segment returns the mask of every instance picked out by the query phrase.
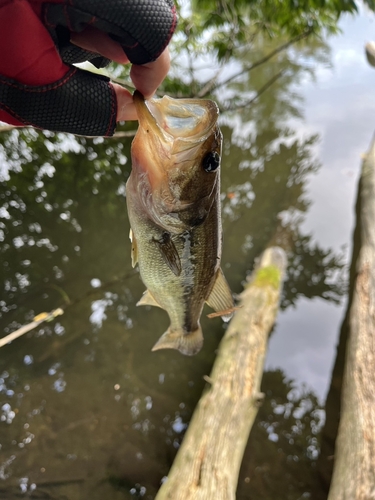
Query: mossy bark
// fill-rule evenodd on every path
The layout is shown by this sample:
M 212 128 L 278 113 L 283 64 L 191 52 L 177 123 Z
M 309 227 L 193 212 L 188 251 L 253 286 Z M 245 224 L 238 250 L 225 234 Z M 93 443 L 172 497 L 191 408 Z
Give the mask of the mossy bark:
M 260 386 L 269 334 L 273 326 L 278 308 L 286 260 L 284 252 L 279 248 L 269 248 L 262 254 L 258 267 L 254 272 L 250 281 L 241 295 L 240 309 L 236 312 L 223 338 L 211 375 L 207 379 L 208 385 L 198 404 L 182 444 L 167 479 L 156 496 L 156 500 L 225 500 L 234 499 L 237 485 L 239 471 L 244 451 L 262 397 Z

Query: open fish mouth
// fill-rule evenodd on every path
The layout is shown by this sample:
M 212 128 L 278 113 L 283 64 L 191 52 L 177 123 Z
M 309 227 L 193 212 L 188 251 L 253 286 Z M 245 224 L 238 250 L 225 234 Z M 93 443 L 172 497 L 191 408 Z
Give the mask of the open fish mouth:
M 146 102 L 140 92 L 135 91 L 133 99 L 137 112 L 140 126 L 145 129 L 151 129 L 165 143 L 169 143 L 173 144 L 173 150 L 181 152 L 203 142 L 210 135 L 218 120 L 219 112 L 216 103 L 210 100 L 198 99 L 175 99 L 165 96 L 160 99 L 153 99 Z

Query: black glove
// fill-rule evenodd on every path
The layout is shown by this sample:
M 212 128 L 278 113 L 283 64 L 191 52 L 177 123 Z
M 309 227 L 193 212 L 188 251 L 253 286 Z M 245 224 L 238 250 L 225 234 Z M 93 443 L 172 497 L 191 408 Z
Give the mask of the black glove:
M 139 65 L 155 60 L 165 49 L 176 27 L 176 11 L 171 0 L 62 0 L 58 3 L 50 3 L 39 0 L 19 0 L 15 2 L 0 2 L 0 120 L 17 125 L 31 125 L 41 128 L 89 136 L 112 135 L 116 126 L 117 102 L 114 90 L 108 79 L 70 66 L 71 64 L 88 60 L 98 67 L 104 67 L 110 61 L 96 53 L 84 50 L 70 43 L 70 32 L 80 33 L 88 26 L 92 26 L 107 34 L 122 46 L 131 63 Z M 53 42 L 59 51 L 54 50 Z
M 92 26 L 106 33 L 114 40 L 120 44 L 131 63 L 141 65 L 154 60 L 161 54 L 169 42 L 176 26 L 176 17 L 174 5 L 172 0 L 75 0 L 70 2 L 48 4 L 44 5 L 43 21 L 61 49 L 65 52 L 69 38 L 69 31 L 78 33 L 88 26 Z

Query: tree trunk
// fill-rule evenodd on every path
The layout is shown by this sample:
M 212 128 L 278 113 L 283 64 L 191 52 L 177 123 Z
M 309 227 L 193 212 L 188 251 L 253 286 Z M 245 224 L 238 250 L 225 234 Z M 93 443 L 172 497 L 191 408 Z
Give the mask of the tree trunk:
M 353 238 L 353 245 L 350 268 L 349 279 L 349 290 L 347 307 L 343 321 L 341 325 L 339 340 L 335 362 L 332 373 L 330 387 L 326 398 L 325 409 L 326 419 L 321 437 L 321 449 L 317 464 L 317 469 L 319 480 L 313 495 L 314 500 L 326 500 L 328 495 L 333 473 L 333 463 L 335 444 L 337 437 L 341 411 L 341 404 L 342 390 L 348 341 L 350 330 L 350 314 L 354 295 L 357 273 L 356 266 L 361 246 L 361 230 L 360 225 L 361 203 L 361 183 L 359 183 L 355 212 L 356 214 L 356 223 Z
M 353 295 L 349 315 L 349 330 L 341 405 L 341 415 L 335 451 L 335 457 L 332 481 L 328 500 L 366 500 L 375 499 L 375 138 L 363 163 L 359 186 L 358 217 L 357 223 L 360 229 L 360 244 L 356 267 Z
M 266 250 L 262 255 L 258 266 L 241 295 L 241 307 L 235 314 L 222 340 L 216 360 L 206 388 L 197 406 L 181 446 L 166 481 L 158 492 L 155 500 L 224 500 L 235 499 L 238 476 L 244 451 L 253 422 L 263 395 L 259 392 L 269 334 L 273 326 L 277 312 L 286 264 L 285 252 L 279 248 L 275 247 Z

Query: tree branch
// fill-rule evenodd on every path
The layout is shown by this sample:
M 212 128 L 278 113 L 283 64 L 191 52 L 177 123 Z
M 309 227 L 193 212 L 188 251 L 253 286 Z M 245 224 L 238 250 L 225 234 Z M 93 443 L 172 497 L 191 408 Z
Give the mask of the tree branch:
M 259 98 L 261 94 L 262 94 L 273 84 L 285 73 L 285 70 L 281 70 L 280 72 L 275 75 L 262 86 L 258 91 L 254 97 L 249 100 L 248 101 L 237 104 L 231 104 L 226 107 L 219 108 L 221 112 L 232 111 L 246 107 L 250 106 L 255 100 Z
M 244 74 L 251 71 L 257 67 L 267 62 L 276 55 L 290 47 L 292 45 L 306 38 L 314 31 L 308 30 L 297 36 L 285 43 L 281 45 L 262 58 L 249 65 L 244 67 L 238 72 L 224 80 L 213 85 L 209 85 L 213 80 L 214 82 L 218 79 L 216 74 L 213 79 L 206 83 L 202 90 L 199 93 L 198 97 L 203 97 L 207 95 L 210 91 L 216 90 L 223 87 L 235 79 Z M 208 91 L 204 93 L 203 92 L 207 87 Z

